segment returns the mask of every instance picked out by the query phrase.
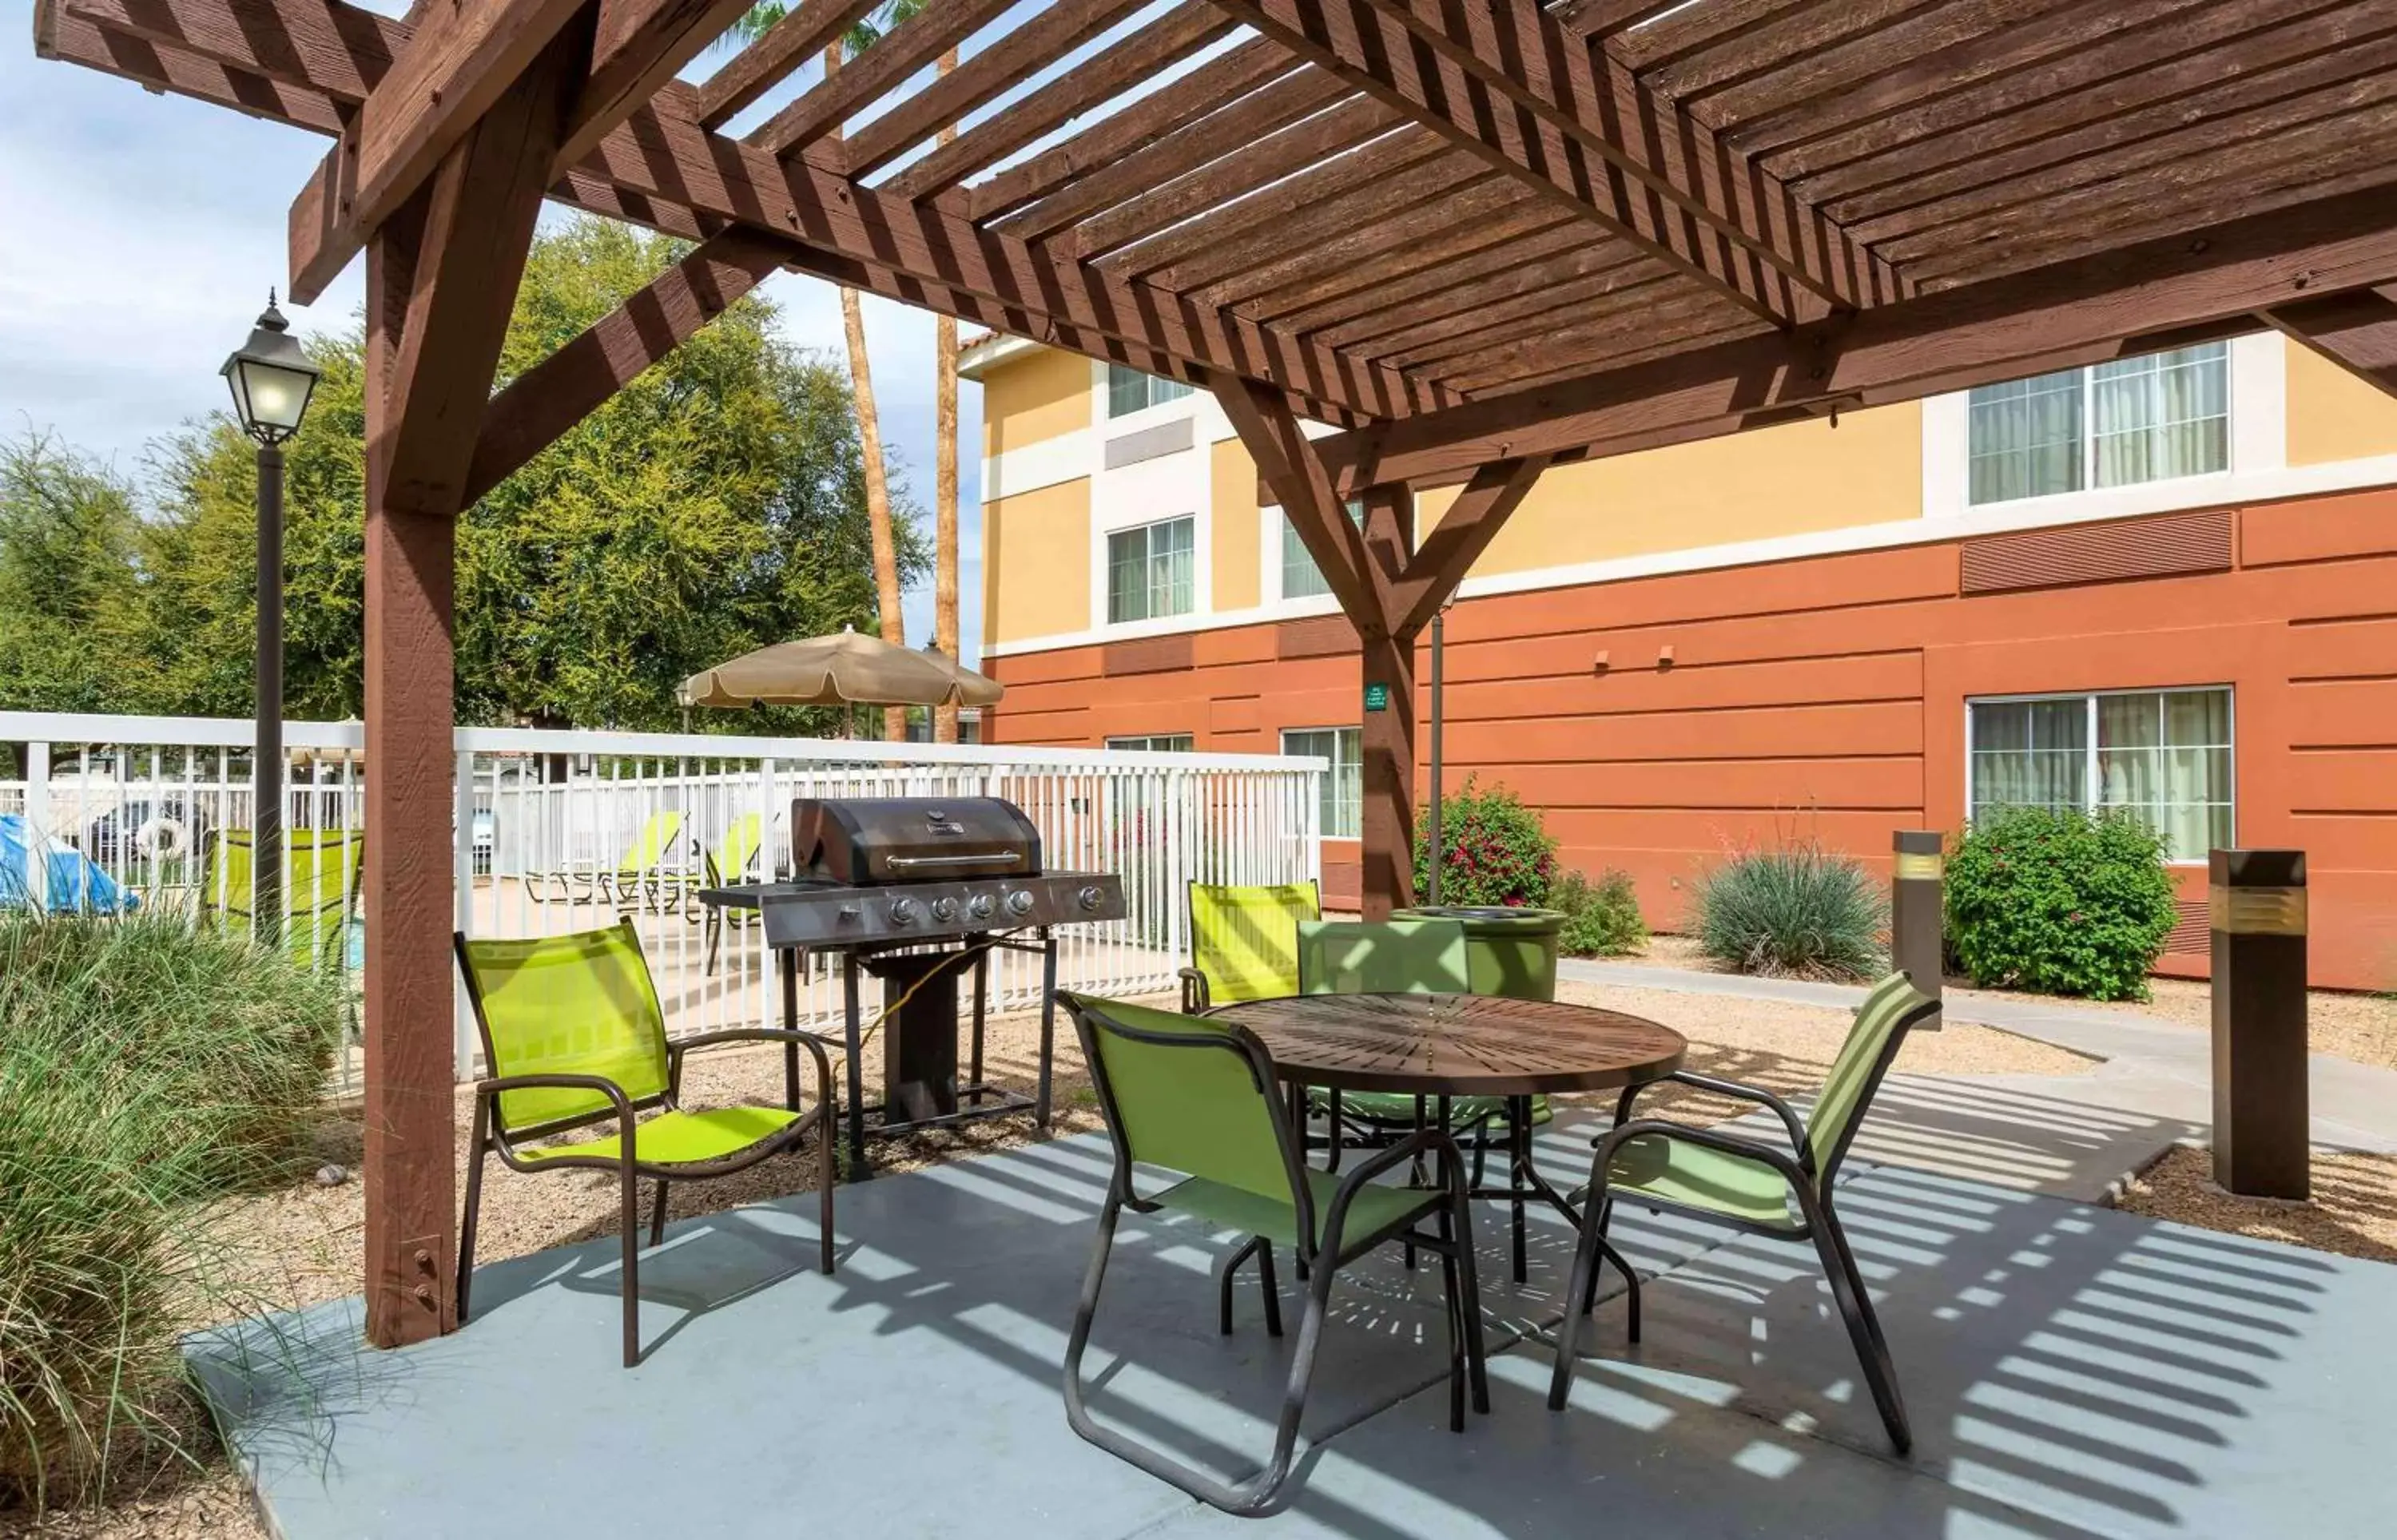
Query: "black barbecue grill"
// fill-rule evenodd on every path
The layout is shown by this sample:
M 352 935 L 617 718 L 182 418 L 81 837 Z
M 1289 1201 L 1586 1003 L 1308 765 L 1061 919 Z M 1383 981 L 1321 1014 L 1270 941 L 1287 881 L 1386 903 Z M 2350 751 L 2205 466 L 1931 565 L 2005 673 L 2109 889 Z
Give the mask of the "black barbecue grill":
M 1043 870 L 1039 832 L 1019 807 L 999 798 L 797 799 L 792 810 L 793 880 L 708 890 L 700 896 L 710 905 L 756 910 L 783 980 L 785 1026 L 797 1026 L 798 963 L 809 953 L 838 954 L 844 983 L 849 1136 L 852 1178 L 867 1175 L 866 1139 L 1029 1110 L 1044 1131 L 1050 1123 L 1057 925 L 1123 919 L 1127 912 L 1121 883 L 1110 873 Z M 1038 953 L 1043 959 L 1038 1089 L 1034 1097 L 984 1082 L 983 1063 L 990 951 L 1002 949 Z M 869 1105 L 863 1095 L 861 971 L 883 981 L 883 1099 Z M 970 974 L 972 989 L 971 1055 L 962 1084 L 958 1075 L 958 979 Z

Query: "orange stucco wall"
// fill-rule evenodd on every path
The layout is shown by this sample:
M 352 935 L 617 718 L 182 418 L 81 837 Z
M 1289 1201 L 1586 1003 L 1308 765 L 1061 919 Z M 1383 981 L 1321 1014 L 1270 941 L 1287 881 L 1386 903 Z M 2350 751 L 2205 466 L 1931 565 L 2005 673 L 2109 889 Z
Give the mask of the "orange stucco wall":
M 2227 572 L 1965 594 L 1960 544 L 1950 542 L 1476 599 L 1456 604 L 1448 620 L 1447 781 L 1505 781 L 1544 810 L 1572 865 L 1630 870 L 1653 923 L 1674 925 L 1692 880 L 1726 851 L 1798 834 L 1881 863 L 1895 828 L 1957 829 L 1964 816 L 1964 702 L 1973 696 L 2227 684 L 2235 689 L 2238 840 L 2248 846 L 2296 845 L 2310 852 L 2315 980 L 2337 987 L 2397 989 L 2397 491 L 2376 491 L 2234 509 L 2234 565 Z M 1350 654 L 1282 660 L 1280 628 L 1260 624 L 1197 632 L 1190 670 L 1108 677 L 1102 647 L 1064 648 L 991 659 L 1011 693 L 991 724 L 993 741 L 1094 745 L 1114 733 L 1190 732 L 1203 750 L 1274 751 L 1280 728 L 1353 724 L 1360 718 L 1357 659 Z M 1327 896 L 1355 898 L 1354 846 L 1326 846 Z M 2165 961 L 2169 972 L 2203 971 L 2193 929 Z M 2187 870 L 2183 897 L 2203 898 L 2203 871 Z

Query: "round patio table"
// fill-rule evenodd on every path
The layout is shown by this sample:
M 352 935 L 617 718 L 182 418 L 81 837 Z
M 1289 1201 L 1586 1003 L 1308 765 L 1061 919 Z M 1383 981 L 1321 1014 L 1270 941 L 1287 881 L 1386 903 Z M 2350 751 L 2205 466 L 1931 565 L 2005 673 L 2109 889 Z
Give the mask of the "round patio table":
M 1536 1169 L 1532 1153 L 1531 1101 L 1533 1096 L 1627 1087 L 1664 1078 L 1681 1068 L 1687 1045 L 1681 1034 L 1651 1020 L 1601 1007 L 1499 996 L 1445 993 L 1336 993 L 1278 998 L 1220 1006 L 1208 1014 L 1239 1023 L 1265 1043 L 1291 1098 L 1293 1125 L 1303 1131 L 1307 1088 L 1405 1094 L 1435 1104 L 1445 1127 L 1448 1097 L 1500 1095 L 1508 1099 L 1510 1186 L 1473 1195 L 1509 1200 L 1514 1209 L 1513 1272 L 1519 1283 L 1528 1272 L 1522 1209 L 1528 1197 L 1548 1202 L 1578 1228 L 1581 1215 Z M 1601 1237 L 1606 1254 L 1629 1279 L 1629 1265 Z

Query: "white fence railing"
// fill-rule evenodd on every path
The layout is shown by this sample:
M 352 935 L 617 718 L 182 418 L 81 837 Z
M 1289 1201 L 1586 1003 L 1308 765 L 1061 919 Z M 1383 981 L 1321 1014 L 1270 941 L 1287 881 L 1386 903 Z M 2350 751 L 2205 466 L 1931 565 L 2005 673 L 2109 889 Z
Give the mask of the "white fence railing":
M 780 1015 L 774 971 L 755 927 L 699 904 L 702 887 L 789 871 L 789 803 L 798 796 L 993 795 L 1020 804 L 1040 830 L 1046 867 L 1112 871 L 1125 883 L 1130 918 L 1061 931 L 1060 983 L 1105 993 L 1166 990 L 1187 950 L 1183 887 L 1191 881 L 1260 883 L 1318 879 L 1321 759 L 696 736 L 462 728 L 455 730 L 454 923 L 466 934 L 521 936 L 564 933 L 632 917 L 642 936 L 672 1033 L 773 1022 Z M 0 745 L 20 745 L 26 774 L 1 786 L 0 832 L 0 903 L 34 901 L 111 913 L 140 906 L 240 925 L 249 907 L 243 847 L 253 812 L 248 721 L 0 712 Z M 356 724 L 288 723 L 285 936 L 292 948 L 355 976 L 368 940 L 358 909 L 364 821 L 364 730 Z M 1038 1002 L 1038 960 L 999 951 L 990 971 L 995 1010 Z M 800 971 L 802 1024 L 834 1025 L 840 1010 L 837 970 L 810 964 Z M 475 1037 L 462 1001 L 457 1026 L 460 1074 L 472 1073 Z M 359 1061 L 354 1019 L 340 1071 L 354 1083 Z

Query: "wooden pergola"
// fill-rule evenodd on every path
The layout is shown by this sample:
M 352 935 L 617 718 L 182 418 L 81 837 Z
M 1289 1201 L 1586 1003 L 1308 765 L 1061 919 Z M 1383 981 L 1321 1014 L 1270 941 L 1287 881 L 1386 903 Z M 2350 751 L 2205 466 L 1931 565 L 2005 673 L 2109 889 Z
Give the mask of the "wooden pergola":
M 36 0 L 39 52 L 336 139 L 290 211 L 291 293 L 304 304 L 362 251 L 368 259 L 367 741 L 368 1334 L 392 1346 L 454 1327 L 449 912 L 452 522 L 460 511 L 777 268 L 791 269 L 1212 391 L 1359 634 L 1363 681 L 1388 686 L 1388 710 L 1365 714 L 1365 891 L 1371 913 L 1407 899 L 1413 790 L 1413 641 L 1546 467 L 2275 326 L 2390 391 L 2396 383 L 2397 182 L 2397 2 L 2377 0 L 944 0 L 769 114 L 750 111 L 874 3 L 807 0 L 697 86 L 678 80 L 750 0 L 421 0 L 404 21 L 334 0 Z M 501 339 L 543 198 L 690 238 L 697 248 L 623 308 L 493 395 Z M 1417 546 L 1408 489 L 1465 486 Z M 947 76 L 917 79 L 960 44 L 974 50 Z

